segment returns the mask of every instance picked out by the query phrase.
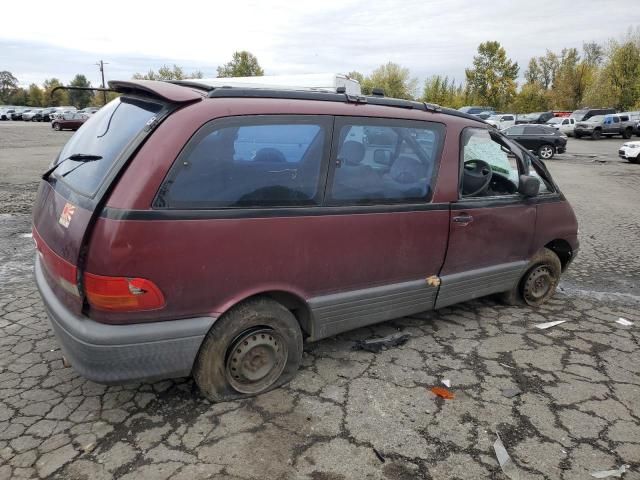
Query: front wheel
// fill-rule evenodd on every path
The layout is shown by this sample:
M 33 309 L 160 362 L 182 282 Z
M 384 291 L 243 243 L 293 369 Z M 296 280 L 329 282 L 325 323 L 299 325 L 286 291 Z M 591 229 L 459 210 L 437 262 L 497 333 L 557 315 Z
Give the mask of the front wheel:
M 193 369 L 193 376 L 201 391 L 210 401 L 217 402 L 228 401 L 257 395 L 274 389 L 290 381 L 298 370 L 302 357 L 303 346 L 301 329 L 295 317 L 289 310 L 279 303 L 267 298 L 260 298 L 237 305 L 215 322 L 203 341 Z
M 53 127 L 54 130 L 59 131 L 61 130 L 61 126 L 57 123 L 53 123 L 52 127 Z
M 531 306 L 540 306 L 554 295 L 561 275 L 561 264 L 557 255 L 549 249 L 543 248 L 530 261 L 525 274 L 521 278 L 517 285 L 511 290 L 501 295 L 503 301 L 510 305 L 514 305 L 525 304 Z
M 553 158 L 555 151 L 554 147 L 551 145 L 546 144 L 539 147 L 537 153 L 538 157 L 544 160 L 547 160 Z
M 574 132 L 574 137 L 577 139 L 579 139 L 583 136 L 580 133 Z
M 601 130 L 600 130 L 597 129 L 592 132 L 591 137 L 592 139 L 597 140 L 601 138 L 602 134 Z

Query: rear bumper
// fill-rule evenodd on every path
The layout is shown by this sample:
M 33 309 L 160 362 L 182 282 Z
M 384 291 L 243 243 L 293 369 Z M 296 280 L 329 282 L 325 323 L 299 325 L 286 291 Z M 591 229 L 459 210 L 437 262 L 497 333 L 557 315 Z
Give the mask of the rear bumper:
M 71 313 L 57 298 L 44 277 L 39 257 L 37 257 L 35 267 L 36 282 L 55 334 L 64 354 L 75 370 L 85 378 L 99 383 L 114 384 L 147 380 L 154 380 L 187 376 L 191 374 L 192 367 L 204 337 L 214 322 L 215 317 L 202 317 L 140 324 L 122 325 L 107 325 Z

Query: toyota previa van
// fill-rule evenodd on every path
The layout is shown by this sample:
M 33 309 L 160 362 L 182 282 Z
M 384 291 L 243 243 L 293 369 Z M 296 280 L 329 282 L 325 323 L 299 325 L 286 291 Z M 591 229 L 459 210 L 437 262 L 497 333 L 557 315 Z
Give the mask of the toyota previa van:
M 578 252 L 577 223 L 571 207 L 541 161 L 478 118 L 434 105 L 376 96 L 352 96 L 339 89 L 335 92 L 226 88 L 191 82 L 122 81 L 109 84 L 122 95 L 98 111 L 71 138 L 43 176 L 33 214 L 33 234 L 37 247 L 35 278 L 65 359 L 85 378 L 108 384 L 193 375 L 204 395 L 215 402 L 259 394 L 288 382 L 299 368 L 304 342 L 311 342 L 352 329 L 493 294 L 500 294 L 505 301 L 536 307 L 553 295 L 560 276 Z

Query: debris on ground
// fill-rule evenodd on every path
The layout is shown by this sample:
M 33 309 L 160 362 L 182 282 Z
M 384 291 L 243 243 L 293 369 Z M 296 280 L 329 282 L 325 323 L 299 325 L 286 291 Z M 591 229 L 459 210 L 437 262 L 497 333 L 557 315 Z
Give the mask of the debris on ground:
M 547 329 L 566 322 L 566 320 L 558 320 L 560 321 L 555 321 L 537 324 L 535 326 L 536 328 L 541 329 Z
M 455 394 L 446 388 L 436 386 L 431 388 L 431 392 L 440 397 L 446 400 L 454 399 L 455 398 Z
M 497 438 L 493 445 L 496 456 L 499 464 L 503 472 L 509 479 L 514 480 L 519 480 L 520 477 L 518 468 L 516 466 L 506 450 L 506 449 L 498 434 L 496 434 Z
M 409 333 L 394 333 L 394 334 L 381 338 L 376 338 L 357 341 L 354 346 L 354 349 L 366 350 L 370 352 L 377 353 L 383 350 L 405 344 L 411 336 Z
M 384 463 L 386 462 L 386 460 L 382 454 L 375 448 L 372 448 L 374 453 L 381 462 Z
M 634 323 L 622 317 L 621 317 L 615 322 L 617 323 L 624 326 L 632 326 L 633 324 Z
M 515 367 L 502 363 L 500 363 L 498 364 L 506 368 L 511 369 L 515 369 Z
M 604 471 L 592 472 L 591 475 L 592 477 L 600 479 L 612 477 L 621 478 L 622 476 L 630 467 L 629 465 L 622 465 L 617 469 Z
M 442 382 L 442 384 L 446 386 L 448 388 L 452 387 L 451 386 L 451 380 L 447 379 L 443 379 Z
M 512 398 L 519 395 L 523 393 L 521 390 L 516 387 L 517 388 L 506 388 L 502 390 L 502 395 L 507 398 Z

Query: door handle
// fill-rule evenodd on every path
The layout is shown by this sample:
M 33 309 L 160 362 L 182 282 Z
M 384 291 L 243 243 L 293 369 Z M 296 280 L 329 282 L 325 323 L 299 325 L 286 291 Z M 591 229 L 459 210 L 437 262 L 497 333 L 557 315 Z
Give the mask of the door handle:
M 459 224 L 463 226 L 467 225 L 473 221 L 473 217 L 469 215 L 465 214 L 461 214 L 463 215 L 455 216 L 452 218 L 453 222 Z

